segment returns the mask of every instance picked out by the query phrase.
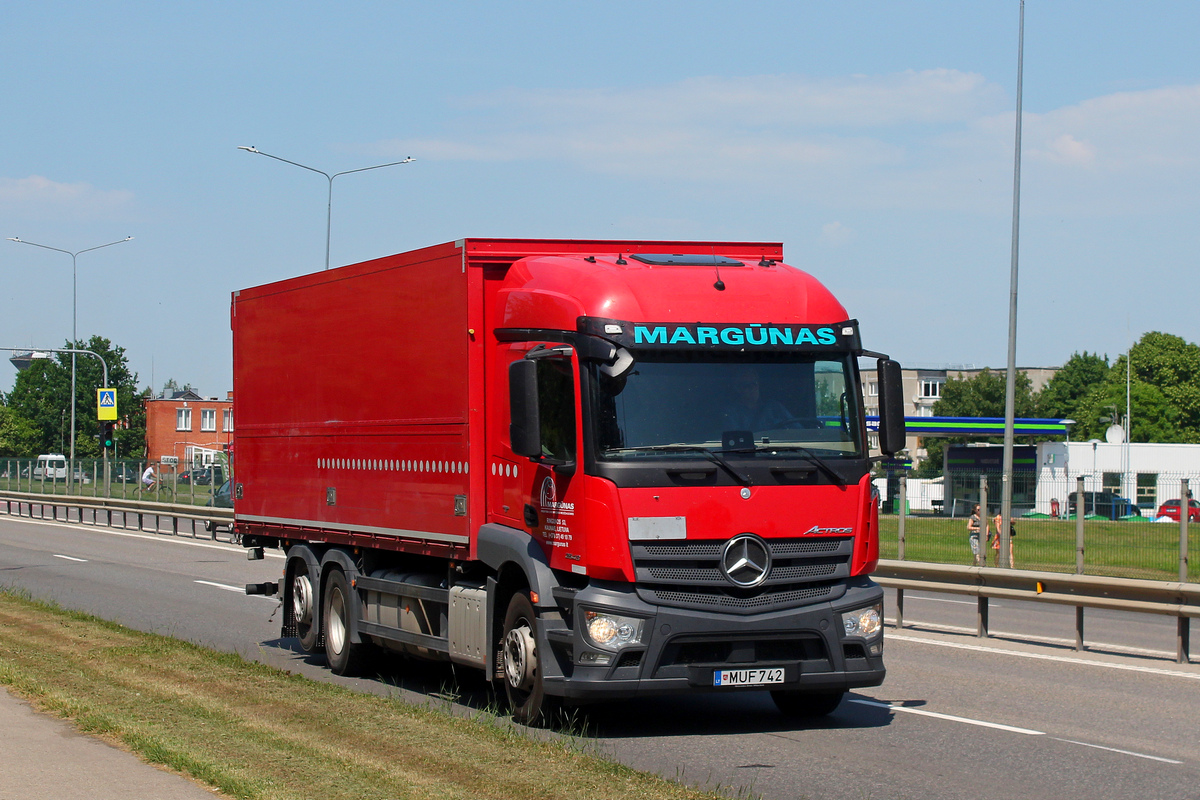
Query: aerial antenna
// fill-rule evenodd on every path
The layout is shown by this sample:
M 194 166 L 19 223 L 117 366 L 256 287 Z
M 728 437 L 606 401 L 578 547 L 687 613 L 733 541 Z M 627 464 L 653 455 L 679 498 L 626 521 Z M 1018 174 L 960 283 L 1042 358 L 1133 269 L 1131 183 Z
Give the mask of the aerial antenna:
M 720 291 L 724 291 L 726 287 L 720 276 L 718 260 L 715 251 L 715 247 L 713 247 L 713 264 L 716 275 L 716 280 L 713 285 L 716 290 Z

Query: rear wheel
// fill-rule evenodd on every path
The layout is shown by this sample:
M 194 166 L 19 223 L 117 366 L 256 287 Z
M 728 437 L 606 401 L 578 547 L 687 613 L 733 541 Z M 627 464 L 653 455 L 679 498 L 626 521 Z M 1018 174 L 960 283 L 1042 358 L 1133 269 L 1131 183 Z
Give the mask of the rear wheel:
M 831 713 L 837 708 L 844 696 L 845 691 L 809 692 L 790 690 L 777 690 L 771 692 L 771 697 L 780 712 L 787 716 L 801 718 L 813 718 L 827 715 Z
M 532 603 L 527 595 L 519 592 L 513 595 L 509 603 L 503 627 L 502 652 L 505 692 L 513 719 L 521 724 L 544 725 L 553 720 L 561 706 L 560 698 L 546 696 L 537 642 L 537 622 Z
M 340 675 L 357 674 L 365 661 L 367 645 L 351 643 L 352 615 L 357 614 L 357 595 L 350 587 L 343 572 L 336 570 L 330 572 L 325 588 L 324 599 L 325 649 L 329 665 L 333 672 Z
M 307 563 L 300 561 L 295 568 L 292 579 L 292 613 L 297 629 L 300 644 L 303 650 L 310 653 L 317 652 L 320 632 L 319 618 L 314 604 L 315 594 L 313 587 L 313 576 L 309 573 Z

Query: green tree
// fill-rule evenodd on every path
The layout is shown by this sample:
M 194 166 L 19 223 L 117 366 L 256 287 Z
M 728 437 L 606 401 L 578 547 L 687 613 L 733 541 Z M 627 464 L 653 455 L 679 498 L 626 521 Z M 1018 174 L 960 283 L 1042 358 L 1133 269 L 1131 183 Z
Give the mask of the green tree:
M 34 429 L 33 451 L 23 455 L 70 450 L 65 438 L 69 431 L 71 399 L 71 354 L 59 353 L 52 359 L 38 359 L 18 374 L 13 389 L 7 397 L 8 407 Z M 107 365 L 110 388 L 115 388 L 121 423 L 118 439 L 118 455 L 138 455 L 144 450 L 145 430 L 145 412 L 142 403 L 135 399 L 137 375 L 129 370 L 124 348 L 114 347 L 108 339 L 93 335 L 87 342 L 65 343 L 64 349 L 86 349 L 98 354 Z M 96 416 L 96 390 L 102 386 L 104 370 L 95 357 L 79 353 L 76 363 L 76 392 L 74 400 L 76 415 L 76 457 L 98 457 L 101 451 L 95 438 L 98 431 Z
M 39 437 L 38 432 L 30 422 L 19 415 L 15 410 L 5 406 L 0 406 L 0 457 L 28 457 L 37 452 Z
M 1006 374 L 985 369 L 972 378 L 948 378 L 941 391 L 941 396 L 932 408 L 934 416 L 975 417 L 1004 417 L 1006 401 Z M 945 446 L 981 440 L 977 438 L 959 437 L 931 437 L 921 440 L 927 454 L 918 469 L 917 477 L 932 477 L 941 474 Z M 1028 374 L 1018 371 L 1016 375 L 1014 400 L 1015 417 L 1033 417 L 1037 403 Z M 994 437 L 983 441 L 1002 443 L 1004 439 Z
M 1107 356 L 1085 352 L 1074 353 L 1037 395 L 1037 415 L 1044 418 L 1065 419 L 1079 419 L 1081 402 L 1108 378 L 1110 370 Z
M 8 406 L 16 415 L 29 423 L 35 434 L 32 450 L 21 455 L 32 457 L 41 453 L 58 452 L 65 449 L 64 421 L 69 418 L 69 399 L 70 373 L 55 361 L 48 359 L 34 359 L 27 368 L 18 373 L 12 390 L 7 397 Z
M 1121 356 L 1104 375 L 1087 393 L 1080 396 L 1070 416 L 1077 421 L 1075 436 L 1080 439 L 1103 438 L 1107 427 L 1124 419 L 1126 407 L 1126 383 L 1128 379 L 1132 425 L 1130 440 L 1136 442 L 1200 443 L 1200 347 L 1171 334 L 1148 332 L 1133 346 L 1129 354 Z

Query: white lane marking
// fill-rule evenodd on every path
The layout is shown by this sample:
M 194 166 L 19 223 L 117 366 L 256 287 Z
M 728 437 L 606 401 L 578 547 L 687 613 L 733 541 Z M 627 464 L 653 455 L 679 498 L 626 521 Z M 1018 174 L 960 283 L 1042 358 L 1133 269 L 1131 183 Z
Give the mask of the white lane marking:
M 244 587 L 238 587 L 230 585 L 208 581 L 202 580 L 195 580 L 194 583 L 210 586 L 233 592 L 242 593 L 244 592 Z
M 1052 737 L 1058 741 L 1107 751 L 1151 760 L 1171 764 L 1179 765 L 1184 762 L 1176 760 L 1121 749 L 1108 747 L 1079 741 Z
M 109 535 L 172 543 L 208 549 L 213 549 L 237 553 L 245 553 L 245 549 L 239 546 L 227 545 L 197 541 L 167 533 L 157 534 L 120 530 L 101 525 L 57 523 L 52 521 L 33 519 L 0 513 L 0 517 L 6 517 L 11 520 L 38 525 L 62 528 L 69 530 L 92 532 Z M 264 557 L 284 559 L 283 553 L 267 551 Z
M 194 583 L 209 586 L 244 595 L 244 587 L 235 586 L 214 582 L 202 580 L 194 580 Z M 278 598 L 272 596 L 260 595 L 253 595 L 253 596 L 268 600 L 274 603 L 278 603 Z
M 851 699 L 847 702 L 908 713 L 940 719 L 1027 735 L 1044 736 L 1046 732 L 1016 727 L 969 718 L 938 713 L 889 703 L 857 699 Z
M 905 641 L 979 652 L 1013 656 L 1031 659 L 1090 666 L 1196 680 L 1200 680 L 1200 673 L 1193 673 L 1157 668 L 1123 664 L 1072 657 L 1015 651 L 985 646 L 951 642 L 947 642 L 897 634 L 892 634 L 887 637 L 889 641 Z
M 58 558 L 70 561 L 77 562 L 86 563 L 87 559 L 78 558 L 64 555 L 56 554 L 52 554 L 52 556 Z
M 983 727 L 1032 736 L 1047 735 L 1042 731 L 1022 728 L 970 718 L 950 715 L 884 702 L 851 698 L 848 702 L 861 705 L 914 714 L 938 719 Z M 1179 765 L 1184 762 L 1171 759 L 1069 739 L 1050 737 L 1057 741 L 1156 761 L 1164 763 Z

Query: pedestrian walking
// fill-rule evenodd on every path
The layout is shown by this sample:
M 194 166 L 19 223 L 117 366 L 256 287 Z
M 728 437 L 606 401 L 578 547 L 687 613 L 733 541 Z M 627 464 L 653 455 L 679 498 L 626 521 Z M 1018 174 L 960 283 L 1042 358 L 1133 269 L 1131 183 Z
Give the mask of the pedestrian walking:
M 968 521 L 967 525 L 969 537 L 969 543 L 974 559 L 975 566 L 981 566 L 981 549 L 980 542 L 981 526 L 980 505 L 976 504 Z M 984 556 L 984 566 L 986 563 L 986 556 Z
M 1001 544 L 1002 516 L 999 510 L 992 521 L 994 528 L 994 534 L 989 530 L 989 538 L 992 538 L 992 546 L 995 556 L 996 566 L 1000 566 L 1000 550 Z M 1013 540 L 1016 535 L 1015 527 L 1010 520 L 1009 525 L 1009 558 L 1008 565 L 1015 568 L 1013 545 Z

